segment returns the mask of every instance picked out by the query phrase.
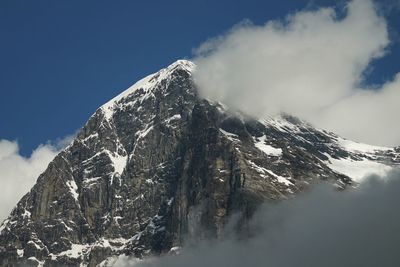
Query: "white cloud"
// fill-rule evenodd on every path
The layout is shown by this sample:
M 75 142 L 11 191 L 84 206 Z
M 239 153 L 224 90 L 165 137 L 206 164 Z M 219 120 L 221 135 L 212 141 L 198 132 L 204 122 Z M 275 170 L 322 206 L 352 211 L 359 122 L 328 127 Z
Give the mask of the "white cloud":
M 388 30 L 384 17 L 380 16 L 373 2 L 368 0 L 354 0 L 347 4 L 344 18 L 339 18 L 334 8 L 322 8 L 312 11 L 302 11 L 287 17 L 284 21 L 270 21 L 261 27 L 246 23 L 234 27 L 229 33 L 206 42 L 197 49 L 195 61 L 198 67 L 194 76 L 203 96 L 220 101 L 255 116 L 273 115 L 282 112 L 293 114 L 309 121 L 317 126 L 334 131 L 346 137 L 369 143 L 381 145 L 400 145 L 400 124 L 396 123 L 396 117 L 400 112 L 400 77 L 396 78 L 376 90 L 363 87 L 364 73 L 374 59 L 384 56 L 389 43 Z
M 35 183 L 38 177 L 45 169 L 50 162 L 59 152 L 63 146 L 71 141 L 71 137 L 70 136 L 61 140 L 55 145 L 50 144 L 40 145 L 35 149 L 29 157 L 22 156 L 19 152 L 19 146 L 16 141 L 0 140 L 0 183 L 2 191 L 0 195 L 0 221 L 3 221 L 9 214 L 12 209 L 25 193 L 27 193 Z

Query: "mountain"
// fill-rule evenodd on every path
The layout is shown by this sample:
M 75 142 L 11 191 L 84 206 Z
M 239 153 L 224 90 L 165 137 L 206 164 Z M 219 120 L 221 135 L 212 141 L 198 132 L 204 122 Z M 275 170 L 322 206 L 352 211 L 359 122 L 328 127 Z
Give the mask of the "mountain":
M 256 120 L 238 112 L 232 111 L 222 104 L 199 98 L 192 76 L 195 65 L 189 61 L 179 60 L 166 68 L 146 77 L 101 107 L 92 115 L 71 144 L 58 154 L 39 177 L 33 188 L 21 199 L 0 228 L 0 266 L 82 266 L 111 265 L 117 256 L 123 254 L 139 257 L 168 253 L 180 247 L 185 239 L 223 238 L 223 229 L 231 214 L 240 212 L 243 225 L 260 203 L 288 198 L 322 180 L 330 181 L 340 189 L 354 185 L 367 173 L 383 174 L 400 163 L 400 149 L 369 146 L 344 139 L 332 133 L 317 129 L 297 118 L 287 115 Z

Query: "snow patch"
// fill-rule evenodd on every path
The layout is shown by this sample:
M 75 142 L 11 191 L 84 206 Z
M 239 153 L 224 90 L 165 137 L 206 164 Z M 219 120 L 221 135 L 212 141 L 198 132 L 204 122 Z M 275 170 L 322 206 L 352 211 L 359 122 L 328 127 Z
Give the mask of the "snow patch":
M 7 219 L 4 221 L 3 222 L 0 227 L 0 235 L 2 232 L 6 227 L 9 221 L 9 219 Z
M 219 131 L 225 136 L 226 136 L 227 139 L 231 141 L 240 141 L 237 134 L 234 134 L 226 131 L 220 128 Z
M 118 154 L 118 152 L 112 152 L 106 149 L 103 149 L 91 157 L 87 159 L 82 162 L 83 165 L 86 165 L 94 159 L 102 154 L 106 154 L 110 160 L 113 167 L 114 167 L 114 171 L 111 176 L 111 180 L 110 182 L 112 185 L 113 181 L 114 175 L 117 174 L 121 175 L 126 166 L 127 161 L 128 157 Z M 90 177 L 92 178 L 87 178 L 83 181 L 86 185 L 90 185 L 102 177 Z M 90 173 L 86 168 L 85 170 L 85 174 Z M 123 149 L 122 145 L 120 148 Z
M 356 182 L 360 182 L 368 176 L 371 175 L 376 175 L 383 176 L 387 174 L 393 168 L 378 162 L 372 161 L 367 159 L 359 160 L 353 160 L 349 158 L 336 159 L 327 154 L 324 154 L 330 159 L 326 163 L 328 167 L 337 172 L 346 175 L 351 178 Z
M 260 140 L 255 143 L 256 148 L 257 148 L 267 155 L 271 156 L 275 156 L 278 157 L 282 155 L 282 149 L 280 148 L 276 148 L 266 144 L 265 142 L 266 140 L 266 135 L 264 135 L 258 139 Z
M 174 115 L 164 121 L 168 124 L 172 121 L 180 120 L 181 119 L 181 115 L 180 114 L 176 114 Z
M 285 184 L 286 186 L 293 185 L 293 183 L 287 178 L 276 174 L 272 171 L 260 166 L 259 166 L 252 161 L 249 160 L 248 162 L 250 163 L 251 167 L 261 174 L 260 176 L 264 178 L 266 178 L 266 176 L 262 174 L 264 174 L 268 173 L 268 174 L 276 179 L 278 183 Z
M 270 170 L 266 170 L 269 174 L 276 178 L 279 183 L 284 184 L 287 186 L 292 185 L 294 184 L 287 178 L 276 174 Z
M 64 221 L 60 220 L 61 224 L 64 226 L 67 231 L 73 231 L 73 229 L 67 225 Z
M 145 183 L 149 184 L 153 185 L 151 184 L 155 184 L 155 183 L 152 179 L 149 178 L 145 180 Z
M 121 175 L 126 165 L 127 160 L 127 156 L 122 156 L 117 153 L 111 153 L 110 151 L 106 150 L 105 150 L 107 153 L 114 167 L 114 172 L 119 174 Z
M 138 144 L 139 144 L 139 141 L 148 135 L 149 132 L 153 129 L 153 125 L 146 125 L 143 130 L 138 131 L 135 135 L 137 136 L 137 138 L 135 142 L 134 149 L 133 147 L 132 155 L 134 155 Z
M 33 244 L 37 250 L 41 250 L 44 248 L 41 247 L 35 242 L 31 240 L 26 243 L 28 244 Z
M 171 248 L 169 252 L 170 254 L 179 255 L 181 250 L 181 247 L 179 246 L 175 246 Z
M 24 250 L 22 249 L 17 249 L 18 258 L 19 256 L 20 258 L 23 257 L 24 253 Z
M 252 161 L 250 160 L 248 161 L 251 167 L 261 174 L 265 174 L 267 170 L 264 168 L 259 166 Z M 265 178 L 265 175 L 260 175 L 264 178 Z
M 38 263 L 37 267 L 43 267 L 44 265 L 44 261 L 39 261 L 36 257 L 32 256 L 33 257 L 29 257 L 28 260 L 37 262 Z
M 298 126 L 290 122 L 281 116 L 278 116 L 274 117 L 268 117 L 264 119 L 258 121 L 268 127 L 272 127 L 271 126 L 283 132 L 287 132 L 292 133 L 300 132 L 300 130 Z
M 85 142 L 89 140 L 94 138 L 98 138 L 98 133 L 96 133 L 98 132 L 94 133 L 88 136 L 83 139 L 82 138 L 82 142 Z
M 71 247 L 71 249 L 64 251 L 58 254 L 58 256 L 67 256 L 71 258 L 80 258 L 84 253 L 84 252 L 88 247 L 88 245 L 76 244 L 72 244 Z
M 66 183 L 66 184 L 68 187 L 71 194 L 77 202 L 78 200 L 79 195 L 78 192 L 78 187 L 75 181 L 72 179 L 73 180 L 68 180 Z
M 22 215 L 23 218 L 26 219 L 30 219 L 31 217 L 31 212 L 30 212 L 25 209 L 23 214 Z
M 139 131 L 138 136 L 138 140 L 143 138 L 147 136 L 147 135 L 153 128 L 152 124 L 151 126 L 148 127 L 142 131 Z

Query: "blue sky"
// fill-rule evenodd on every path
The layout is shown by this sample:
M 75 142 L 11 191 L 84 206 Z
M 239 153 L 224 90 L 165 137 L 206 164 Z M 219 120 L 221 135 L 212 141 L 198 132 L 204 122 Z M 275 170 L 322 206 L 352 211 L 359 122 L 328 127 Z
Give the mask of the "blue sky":
M 27 155 L 39 144 L 71 134 L 81 127 L 92 113 L 101 105 L 142 77 L 159 69 L 180 58 L 191 58 L 193 49 L 209 38 L 223 33 L 242 20 L 248 19 L 257 24 L 262 24 L 269 20 L 281 18 L 292 12 L 305 8 L 315 8 L 319 6 L 342 5 L 345 1 L 331 1 L 327 0 L 315 1 L 290 0 L 272 1 L 251 0 L 241 1 L 211 1 L 205 0 L 185 1 L 39 1 L 5 0 L 0 2 L 0 139 L 18 140 L 22 154 Z M 400 52 L 399 37 L 400 13 L 398 0 L 386 0 L 382 11 L 388 20 L 392 43 L 387 56 L 374 62 L 366 83 L 379 84 L 389 79 L 400 70 Z

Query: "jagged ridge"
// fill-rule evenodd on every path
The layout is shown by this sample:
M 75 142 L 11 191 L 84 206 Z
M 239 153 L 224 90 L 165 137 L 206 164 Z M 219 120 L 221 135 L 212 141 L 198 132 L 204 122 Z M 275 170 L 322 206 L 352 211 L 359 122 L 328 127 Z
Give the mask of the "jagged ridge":
M 199 98 L 191 75 L 196 66 L 189 61 L 181 60 L 160 71 L 141 80 L 124 92 L 101 107 L 93 114 L 72 143 L 52 161 L 29 193 L 24 196 L 0 228 L 0 265 L 5 266 L 29 265 L 36 266 L 95 266 L 109 257 L 125 254 L 141 257 L 152 254 L 165 253 L 182 245 L 183 237 L 193 238 L 223 237 L 223 228 L 231 212 L 242 211 L 244 221 L 262 201 L 286 198 L 321 180 L 329 180 L 341 188 L 354 182 L 368 172 L 383 173 L 400 163 L 399 150 L 362 145 L 342 138 L 334 134 L 317 129 L 299 119 L 289 116 L 256 120 L 230 110 L 222 104 Z

